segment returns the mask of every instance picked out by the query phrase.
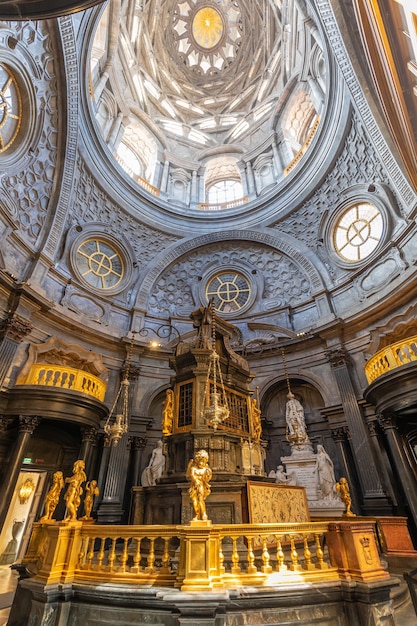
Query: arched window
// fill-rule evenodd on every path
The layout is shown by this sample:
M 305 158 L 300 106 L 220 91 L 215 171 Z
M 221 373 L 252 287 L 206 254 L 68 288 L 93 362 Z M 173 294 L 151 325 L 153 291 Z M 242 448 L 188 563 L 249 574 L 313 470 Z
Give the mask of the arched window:
M 243 195 L 241 182 L 234 180 L 223 180 L 214 183 L 206 190 L 206 201 L 210 204 L 220 204 L 229 202 L 241 198 Z

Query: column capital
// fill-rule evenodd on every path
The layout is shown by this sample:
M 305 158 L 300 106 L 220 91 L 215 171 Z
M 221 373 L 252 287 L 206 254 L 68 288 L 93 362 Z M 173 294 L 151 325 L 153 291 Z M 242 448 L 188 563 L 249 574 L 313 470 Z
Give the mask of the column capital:
M 2 415 L 0 415 L 0 433 L 4 433 L 8 428 L 9 425 L 13 423 L 14 419 L 13 418 Z
M 331 430 L 331 435 L 334 441 L 339 442 L 347 441 L 350 437 L 349 429 L 347 425 L 346 425 Z
M 379 419 L 378 420 L 380 425 L 385 432 L 389 430 L 396 430 L 397 428 L 396 416 L 389 414 L 385 414 L 383 415 L 379 415 Z
M 349 365 L 349 355 L 347 351 L 344 347 L 339 347 L 339 348 L 327 350 L 325 354 L 330 364 L 333 368 L 345 366 Z
M 368 431 L 371 437 L 376 437 L 378 434 L 378 422 L 377 420 L 373 420 L 368 422 L 367 421 L 367 425 Z
M 39 424 L 41 420 L 41 418 L 37 416 L 27 416 L 19 415 L 19 432 L 24 432 L 28 433 L 32 435 L 34 431 Z
M 93 443 L 96 441 L 97 437 L 97 429 L 93 427 L 83 426 L 81 427 L 82 441 L 87 441 Z
M 33 326 L 27 319 L 15 313 L 9 315 L 6 319 L 1 322 L 1 330 L 3 334 L 3 337 L 6 337 L 12 341 L 19 342 L 32 331 Z
M 136 450 L 141 450 L 145 448 L 146 446 L 147 441 L 146 438 L 142 437 L 133 437 L 133 448 Z

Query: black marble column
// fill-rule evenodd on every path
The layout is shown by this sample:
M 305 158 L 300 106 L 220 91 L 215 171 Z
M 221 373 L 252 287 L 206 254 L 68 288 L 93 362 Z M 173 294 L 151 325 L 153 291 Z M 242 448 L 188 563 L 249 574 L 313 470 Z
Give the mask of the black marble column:
M 381 477 L 385 486 L 385 488 L 391 499 L 394 506 L 398 506 L 397 496 L 396 496 L 394 487 L 395 481 L 392 474 L 392 469 L 389 462 L 386 451 L 380 440 L 381 432 L 376 415 L 372 420 L 367 423 L 370 439 L 376 456 L 380 461 L 380 465 L 379 465 Z M 393 509 L 388 514 L 394 514 Z
M 415 528 L 417 529 L 417 493 L 415 477 L 410 467 L 406 453 L 404 449 L 402 440 L 398 432 L 396 420 L 393 415 L 384 415 L 380 417 L 379 421 L 385 433 L 392 460 L 394 464 L 396 472 L 400 481 L 406 499 L 408 504 Z
M 92 452 L 93 446 L 96 440 L 97 434 L 97 430 L 93 427 L 81 427 L 82 441 L 79 453 L 77 458 L 84 460 L 85 464 L 87 478 L 90 480 L 91 479 L 90 475 L 92 462 Z
M 345 477 L 348 483 L 352 500 L 352 511 L 359 515 L 361 511 L 360 499 L 360 488 L 358 494 L 358 479 L 355 466 L 354 466 L 351 452 L 348 446 L 349 431 L 346 425 L 333 429 L 331 432 L 332 437 L 335 442 L 343 467 L 343 476 Z
M 363 503 L 362 508 L 365 514 L 386 514 L 390 509 L 390 503 L 382 485 L 371 445 L 368 431 L 357 400 L 349 369 L 349 358 L 347 352 L 342 348 L 327 351 L 327 356 L 331 365 L 339 390 L 345 418 L 350 435 L 350 441 L 362 493 Z
M 0 356 L 0 388 L 3 386 L 5 379 L 12 364 L 18 346 L 22 339 L 31 332 L 32 326 L 28 320 L 14 313 L 1 323 Z
M 132 460 L 132 486 L 138 486 L 141 484 L 140 475 L 141 460 L 143 451 L 146 445 L 146 439 L 141 437 L 134 437 L 132 443 L 131 447 L 133 451 Z
M 104 480 L 101 486 L 102 490 L 101 500 L 97 512 L 97 518 L 99 523 L 122 523 L 125 512 L 124 507 L 126 483 L 127 483 L 130 451 L 130 442 L 129 433 L 125 433 L 122 437 L 117 446 L 111 445 L 108 454 L 103 454 L 100 475 Z M 129 406 L 132 406 L 132 399 L 136 382 L 139 375 L 139 367 L 130 367 L 129 376 Z M 102 464 L 107 463 L 107 468 Z
M 1 489 L 0 510 L 0 529 L 3 526 L 6 516 L 16 485 L 23 461 L 27 451 L 30 438 L 40 421 L 40 417 L 19 416 L 19 433 L 9 460 Z

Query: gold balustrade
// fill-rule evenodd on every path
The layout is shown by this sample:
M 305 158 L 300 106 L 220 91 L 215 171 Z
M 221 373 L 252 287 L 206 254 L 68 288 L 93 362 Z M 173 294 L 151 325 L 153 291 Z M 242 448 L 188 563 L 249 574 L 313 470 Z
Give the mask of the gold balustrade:
M 17 382 L 18 385 L 35 385 L 51 387 L 62 389 L 68 389 L 83 393 L 102 401 L 104 400 L 106 388 L 106 383 L 97 377 L 85 371 L 65 366 L 52 365 L 36 363 L 32 365 L 26 378 Z
M 37 569 L 36 576 L 46 584 L 60 584 L 85 581 L 95 585 L 112 582 L 137 585 L 174 587 L 184 591 L 197 591 L 246 586 L 273 586 L 285 583 L 336 581 L 344 579 L 369 580 L 385 579 L 389 576 L 380 563 L 372 521 L 356 520 L 310 522 L 291 524 L 255 524 L 217 525 L 207 522 L 192 522 L 188 525 L 116 526 L 100 525 L 80 521 L 68 522 L 47 521 L 35 523 L 31 539 L 23 563 L 29 570 Z
M 389 345 L 379 351 L 368 360 L 365 366 L 365 373 L 369 384 L 379 377 L 388 372 L 417 360 L 417 335 Z
M 159 197 L 160 195 L 160 190 L 156 187 L 150 184 L 148 181 L 141 177 L 137 176 L 136 178 L 136 182 L 147 191 L 153 195 Z

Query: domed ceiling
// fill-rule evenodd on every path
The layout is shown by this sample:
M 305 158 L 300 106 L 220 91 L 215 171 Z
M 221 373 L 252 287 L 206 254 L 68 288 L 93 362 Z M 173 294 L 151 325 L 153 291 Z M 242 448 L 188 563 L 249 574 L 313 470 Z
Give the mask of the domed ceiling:
M 104 12 L 97 28 L 91 54 L 91 74 L 95 103 L 95 114 L 105 140 L 121 165 L 138 183 L 180 205 L 210 203 L 210 187 L 223 183 L 225 198 L 235 184 L 234 195 L 250 196 L 253 191 L 245 169 L 248 162 L 258 158 L 262 162 L 250 164 L 263 171 L 255 185 L 257 195 L 284 177 L 291 162 L 306 150 L 319 123 L 326 94 L 325 64 L 320 36 L 311 16 L 293 2 L 282 3 L 278 0 L 139 0 L 121 5 L 119 0 L 113 0 Z M 166 171 L 168 161 L 170 179 Z

